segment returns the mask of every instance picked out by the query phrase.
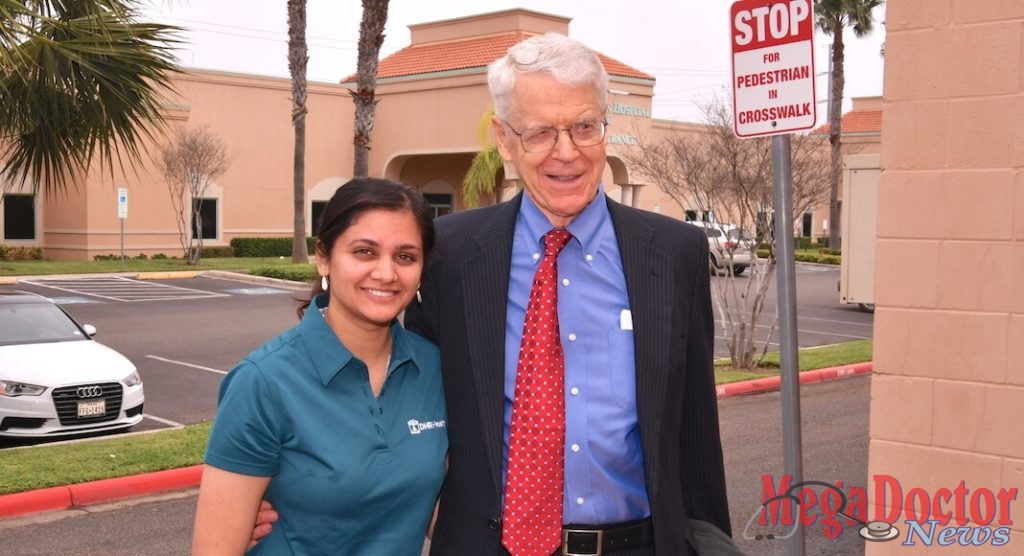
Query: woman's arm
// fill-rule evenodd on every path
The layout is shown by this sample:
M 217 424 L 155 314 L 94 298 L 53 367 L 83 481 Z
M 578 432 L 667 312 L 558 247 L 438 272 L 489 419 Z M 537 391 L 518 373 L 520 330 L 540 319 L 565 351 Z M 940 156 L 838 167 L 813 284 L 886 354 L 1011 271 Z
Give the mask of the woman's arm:
M 261 477 L 238 474 L 205 464 L 199 491 L 194 530 L 192 555 L 197 556 L 235 556 L 243 554 L 249 545 L 261 500 L 270 481 L 270 477 Z

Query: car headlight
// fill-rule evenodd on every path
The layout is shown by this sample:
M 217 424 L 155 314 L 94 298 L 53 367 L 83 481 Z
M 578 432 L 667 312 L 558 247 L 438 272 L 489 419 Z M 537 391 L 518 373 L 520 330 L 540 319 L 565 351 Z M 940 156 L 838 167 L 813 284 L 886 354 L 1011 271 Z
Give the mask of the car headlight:
M 23 396 L 39 396 L 45 391 L 47 387 L 23 383 L 8 381 L 0 381 L 0 396 L 14 397 Z
M 142 384 L 142 380 L 140 375 L 137 371 L 133 371 L 130 375 L 123 379 L 124 384 L 129 387 L 130 387 Z

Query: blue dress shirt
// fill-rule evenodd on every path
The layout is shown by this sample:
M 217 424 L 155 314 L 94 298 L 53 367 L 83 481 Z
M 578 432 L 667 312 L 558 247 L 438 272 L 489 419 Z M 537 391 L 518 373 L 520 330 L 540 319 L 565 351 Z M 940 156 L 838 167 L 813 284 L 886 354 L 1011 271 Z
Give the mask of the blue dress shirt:
M 573 237 L 558 258 L 558 308 L 560 332 L 565 358 L 566 423 L 564 517 L 565 524 L 605 524 L 639 519 L 650 515 L 636 409 L 635 361 L 629 300 L 615 232 L 607 207 L 603 185 L 594 200 L 566 227 Z M 543 236 L 553 227 L 526 192 L 516 221 L 507 307 L 505 365 L 504 458 L 507 462 L 509 431 L 522 330 L 534 274 L 543 253 Z

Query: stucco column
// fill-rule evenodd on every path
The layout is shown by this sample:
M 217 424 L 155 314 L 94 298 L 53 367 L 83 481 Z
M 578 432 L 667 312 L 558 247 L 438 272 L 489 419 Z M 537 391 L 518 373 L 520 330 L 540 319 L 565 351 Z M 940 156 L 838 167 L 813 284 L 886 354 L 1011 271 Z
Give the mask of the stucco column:
M 620 202 L 625 205 L 633 207 L 639 207 L 639 191 L 642 185 L 636 184 L 619 184 L 620 188 Z
M 620 202 L 624 205 L 629 206 L 633 206 L 633 190 L 631 184 L 618 184 L 620 188 Z

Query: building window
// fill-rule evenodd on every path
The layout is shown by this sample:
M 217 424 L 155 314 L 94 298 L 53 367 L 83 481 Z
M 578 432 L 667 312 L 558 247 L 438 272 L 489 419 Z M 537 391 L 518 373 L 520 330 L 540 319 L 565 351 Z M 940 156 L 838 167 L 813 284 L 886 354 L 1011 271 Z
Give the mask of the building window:
M 34 195 L 7 194 L 3 196 L 4 226 L 4 240 L 35 240 L 35 218 Z
M 204 239 L 216 239 L 218 226 L 217 217 L 217 199 L 213 198 L 193 199 L 193 218 L 191 228 L 193 237 Z M 198 209 L 199 220 L 195 218 L 196 212 L 196 207 Z
M 430 206 L 432 215 L 435 218 L 446 215 L 452 212 L 453 195 L 449 194 L 426 193 L 424 196 Z
M 698 211 L 694 210 L 685 210 L 685 221 L 698 221 Z
M 321 220 L 323 213 L 327 206 L 328 201 L 312 201 L 311 206 L 311 225 L 312 235 L 315 236 L 319 229 Z
M 812 231 L 813 215 L 810 213 L 804 213 L 802 217 L 802 231 L 801 233 L 802 237 L 809 237 L 812 235 Z

